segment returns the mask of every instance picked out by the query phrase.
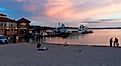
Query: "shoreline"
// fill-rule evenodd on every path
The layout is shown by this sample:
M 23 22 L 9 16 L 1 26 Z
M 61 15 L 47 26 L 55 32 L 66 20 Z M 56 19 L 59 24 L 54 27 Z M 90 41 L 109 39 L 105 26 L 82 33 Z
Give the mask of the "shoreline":
M 109 47 L 111 46 L 99 45 L 85 45 L 73 44 L 66 44 L 69 46 L 83 46 L 96 47 Z M 45 43 L 43 44 L 53 45 L 57 45 L 64 46 L 65 44 L 52 43 Z M 121 48 L 121 46 L 117 47 L 111 47 L 114 48 Z

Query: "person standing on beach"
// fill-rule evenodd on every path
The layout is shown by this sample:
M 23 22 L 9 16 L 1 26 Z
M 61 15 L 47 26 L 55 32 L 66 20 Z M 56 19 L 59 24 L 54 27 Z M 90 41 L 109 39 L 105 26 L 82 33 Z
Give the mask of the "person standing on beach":
M 110 41 L 110 47 L 112 47 L 113 38 L 110 38 L 109 43 Z
M 119 39 L 115 37 L 114 43 L 114 47 L 118 47 L 119 45 L 118 40 Z

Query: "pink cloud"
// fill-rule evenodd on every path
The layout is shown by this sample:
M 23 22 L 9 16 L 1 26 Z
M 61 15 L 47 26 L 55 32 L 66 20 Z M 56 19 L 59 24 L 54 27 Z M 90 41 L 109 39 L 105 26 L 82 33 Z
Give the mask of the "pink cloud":
M 17 2 L 23 3 L 23 7 L 22 7 L 25 11 L 30 12 L 32 12 L 30 13 L 35 15 L 31 17 L 33 18 L 32 19 L 38 20 L 41 19 L 39 20 L 47 19 L 51 19 L 56 21 L 57 20 L 65 20 L 63 21 L 72 20 L 76 20 L 88 18 L 98 17 L 100 18 L 104 17 L 108 17 L 112 15 L 112 14 L 119 13 L 121 12 L 121 8 L 119 7 L 121 7 L 120 3 L 121 5 L 121 0 L 35 0 L 37 1 L 33 0 L 13 0 Z
M 36 12 L 38 10 L 38 6 L 34 4 L 30 5 L 26 5 L 24 6 L 24 10 L 31 12 Z
M 64 0 L 48 0 L 48 3 L 45 4 L 45 12 L 47 16 L 54 18 L 68 18 L 69 14 L 70 16 L 69 11 L 72 6 L 72 3 L 68 2 L 70 1 Z M 67 12 L 68 10 L 68 14 Z M 65 12 L 67 13 L 64 13 Z
M 121 3 L 121 1 L 117 0 L 113 1 L 115 0 L 97 0 L 99 1 L 95 0 L 96 1 L 92 0 L 48 0 L 48 4 L 47 2 L 45 6 L 46 11 L 45 11 L 47 16 L 54 18 L 60 17 L 58 18 L 63 19 L 67 19 L 65 20 L 76 19 L 74 20 L 79 19 L 81 19 L 91 17 L 97 17 L 95 16 L 100 17 L 105 17 L 107 15 L 113 14 L 119 12 L 121 12 L 121 8 L 120 10 L 121 5 L 120 6 L 119 2 Z

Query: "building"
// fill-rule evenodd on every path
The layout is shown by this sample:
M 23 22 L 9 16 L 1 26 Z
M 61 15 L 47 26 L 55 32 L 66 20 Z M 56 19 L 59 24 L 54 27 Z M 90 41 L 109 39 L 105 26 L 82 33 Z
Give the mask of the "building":
M 29 33 L 32 37 L 37 36 L 45 36 L 47 34 L 53 33 L 55 28 L 51 27 L 41 26 L 30 26 Z
M 15 20 L 13 19 L 7 18 L 7 15 L 1 14 L 0 15 L 0 34 L 8 36 L 13 35 L 17 33 L 17 24 Z
M 32 22 L 24 18 L 22 18 L 17 21 L 15 19 L 11 19 L 7 17 L 8 16 L 4 14 L 0 14 L 0 35 L 4 35 L 8 36 L 19 35 L 24 36 L 29 33 L 29 25 L 30 27 L 29 23 Z
M 24 18 L 22 18 L 17 21 L 18 34 L 22 35 L 23 36 L 27 35 L 28 33 L 29 35 L 29 29 L 30 25 L 29 25 L 31 21 L 28 20 Z

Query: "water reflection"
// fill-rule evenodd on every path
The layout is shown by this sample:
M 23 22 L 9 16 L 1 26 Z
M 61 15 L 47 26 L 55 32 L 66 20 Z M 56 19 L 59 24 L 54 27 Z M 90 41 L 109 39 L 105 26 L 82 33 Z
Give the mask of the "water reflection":
M 93 29 L 94 33 L 88 34 L 80 34 L 72 35 L 68 37 L 43 37 L 39 38 L 39 41 L 41 43 L 49 43 L 64 44 L 66 41 L 67 44 L 71 44 L 84 45 L 104 45 L 109 46 L 109 40 L 111 37 L 115 37 L 113 38 L 117 37 L 119 40 L 119 44 L 121 47 L 120 41 L 121 43 L 121 29 L 95 29 L 94 31 Z M 38 41 L 35 40 L 37 39 L 33 38 L 31 38 L 30 37 L 29 42 L 39 42 Z M 23 42 L 25 42 L 24 40 Z M 22 39 L 21 40 L 22 42 Z
M 68 37 L 64 38 L 60 37 L 47 37 L 46 40 L 47 43 L 57 43 L 62 44 L 66 41 L 68 44 L 72 44 L 87 45 L 108 45 L 109 47 L 109 39 L 112 37 L 117 37 L 119 39 L 119 43 L 120 45 L 121 35 L 121 29 L 103 29 L 105 30 L 99 29 L 98 30 L 97 29 L 93 30 L 95 32 L 91 34 L 85 34 L 75 35 Z

